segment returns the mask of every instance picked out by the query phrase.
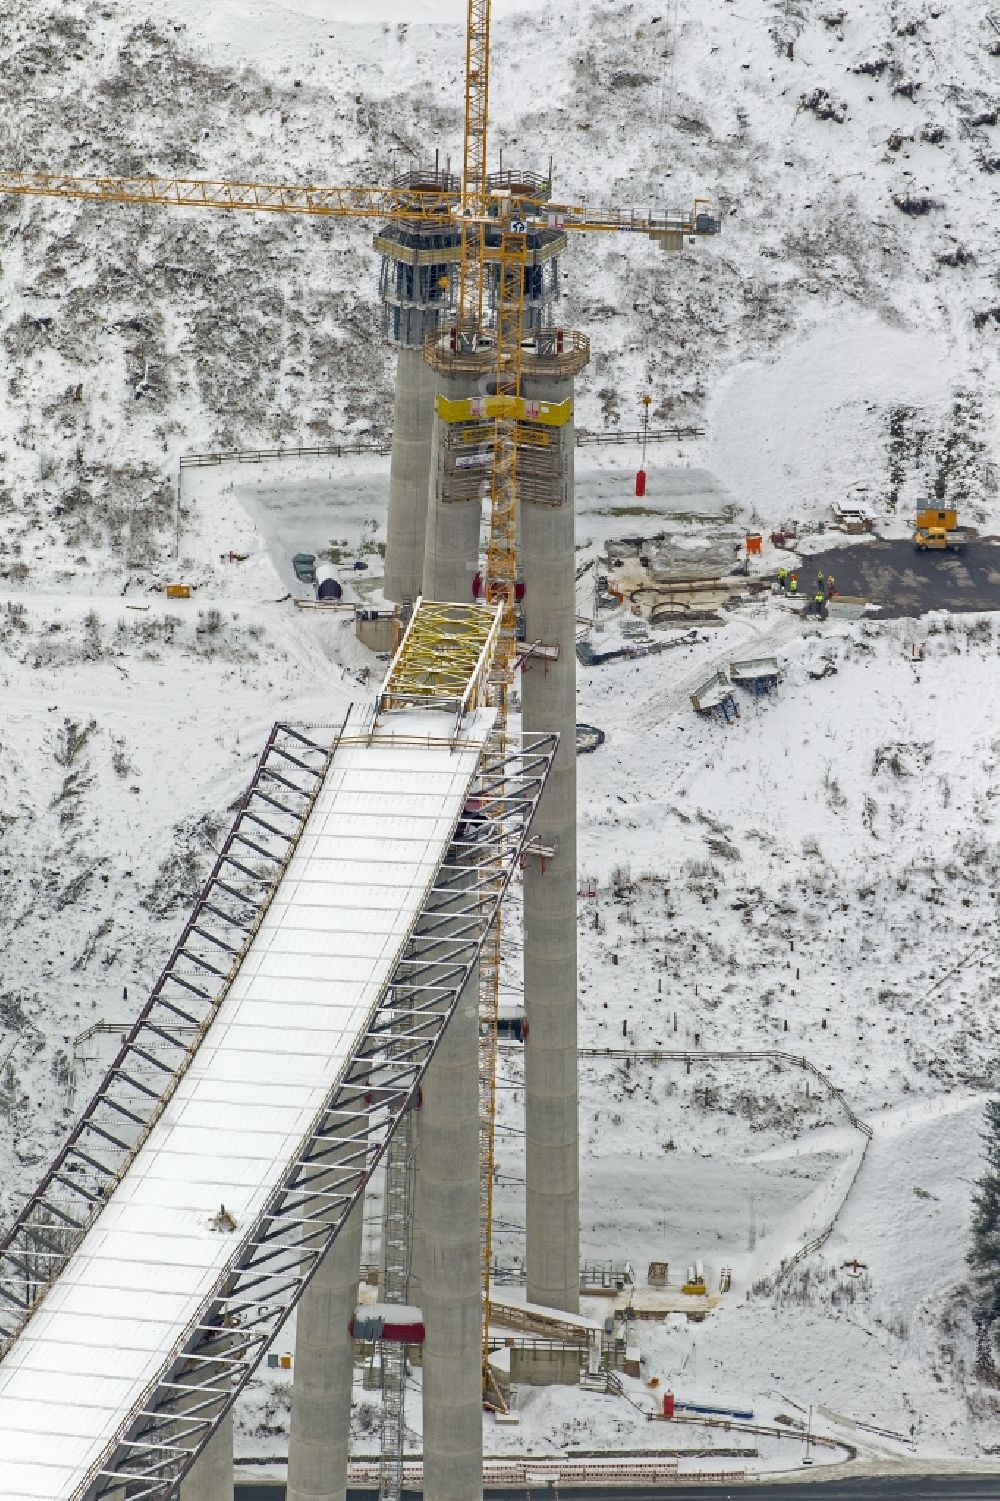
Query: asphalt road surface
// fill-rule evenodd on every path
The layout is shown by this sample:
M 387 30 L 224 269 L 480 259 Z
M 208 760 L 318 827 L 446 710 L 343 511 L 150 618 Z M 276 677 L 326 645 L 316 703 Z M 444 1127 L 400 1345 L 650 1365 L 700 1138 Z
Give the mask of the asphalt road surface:
M 809 556 L 799 571 L 799 594 L 809 600 L 818 571 L 833 575 L 838 592 L 845 596 L 858 596 L 881 608 L 881 616 L 918 616 L 928 611 L 944 609 L 963 612 L 1000 610 L 1000 544 L 980 538 L 956 552 L 918 552 L 909 540 L 865 541 Z
M 996 1501 L 1000 1494 L 1000 1475 L 909 1475 L 897 1478 L 862 1476 L 852 1479 L 788 1481 L 775 1484 L 744 1484 L 719 1486 L 672 1484 L 650 1487 L 601 1489 L 597 1486 L 555 1488 L 546 1486 L 485 1491 L 487 1501 L 540 1501 L 544 1496 L 563 1501 L 706 1501 L 781 1501 Z M 237 1483 L 234 1501 L 285 1501 L 285 1487 L 281 1482 Z M 372 1501 L 374 1492 L 348 1490 L 348 1501 Z M 408 1501 L 420 1501 L 419 1493 L 403 1491 Z

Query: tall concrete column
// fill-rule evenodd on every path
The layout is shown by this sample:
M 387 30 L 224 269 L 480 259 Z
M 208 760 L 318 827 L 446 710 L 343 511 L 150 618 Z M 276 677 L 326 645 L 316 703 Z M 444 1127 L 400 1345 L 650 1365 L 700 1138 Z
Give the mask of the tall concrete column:
M 420 358 L 424 340 L 453 318 L 457 263 L 461 257 L 461 233 L 450 210 L 461 183 L 438 163 L 397 176 L 394 186 L 427 194 L 441 192 L 441 219 L 416 222 L 391 221 L 378 229 L 373 242 L 381 257 L 379 280 L 383 335 L 398 354 L 387 529 L 384 593 L 397 604 L 417 597 L 421 587 L 435 377 Z
M 423 359 L 419 349 L 400 347 L 398 351 L 388 508 L 384 592 L 394 603 L 416 599 L 421 592 L 422 584 L 435 394 L 437 378 Z
M 478 1043 L 479 1039 L 479 969 L 474 966 L 424 1079 L 415 1124 L 411 1297 L 422 1309 L 426 1333 L 421 1355 L 423 1398 L 423 1501 L 481 1501 L 483 1461 L 481 1354 L 482 1321 L 480 1204 Z M 435 509 L 433 490 L 428 513 L 429 535 L 432 515 L 440 520 L 439 545 L 427 546 L 424 581 L 424 597 L 440 600 L 469 599 L 479 542 L 479 501 L 459 504 L 458 512 L 475 512 L 477 519 L 448 544 L 445 517 L 457 507 Z M 459 892 L 470 879 L 458 872 L 454 881 Z M 451 592 L 462 579 L 467 580 L 463 593 Z
M 523 730 L 559 732 L 559 748 L 533 824 L 533 839 L 555 853 L 544 859 L 529 857 L 524 870 L 524 996 L 528 1033 L 525 1049 L 526 1206 L 526 1274 L 529 1301 L 577 1313 L 579 1305 L 579 1148 L 577 1058 L 576 692 L 574 506 L 574 436 L 572 421 L 560 429 L 560 471 L 552 488 L 553 504 L 522 500 L 519 514 L 526 642 L 558 647 L 558 660 L 530 656 L 521 675 Z M 558 403 L 573 395 L 573 379 L 526 379 L 524 396 Z
M 308 1285 L 298 1305 L 297 1314 L 287 1492 L 287 1501 L 346 1501 L 353 1374 L 354 1345 L 348 1326 L 357 1304 L 363 1224 L 363 1195 L 353 1208 L 336 1240 Z
M 469 450 L 459 455 L 449 449 L 449 424 L 436 415 L 432 425 L 422 591 L 426 599 L 467 603 L 473 599 L 473 583 L 480 552 L 483 504 L 478 490 L 485 471 L 481 468 L 460 466 L 455 460 L 475 457 Z M 473 376 L 437 374 L 434 378 L 438 392 L 448 400 L 466 399 L 479 393 Z
M 419 1298 L 426 1330 L 422 1354 L 423 1406 L 423 1501 L 481 1501 L 483 1465 L 481 1366 L 481 1274 L 479 1225 L 478 970 L 473 971 L 425 1077 L 418 1115 L 413 1237 L 413 1296 Z
M 233 1435 L 233 1413 L 231 1408 L 222 1421 L 182 1484 L 180 1490 L 180 1501 L 233 1501 L 234 1490 Z

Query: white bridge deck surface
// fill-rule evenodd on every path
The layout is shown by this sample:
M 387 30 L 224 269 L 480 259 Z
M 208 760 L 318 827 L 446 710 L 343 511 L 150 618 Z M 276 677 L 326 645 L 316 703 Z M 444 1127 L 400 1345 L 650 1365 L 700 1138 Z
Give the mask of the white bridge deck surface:
M 0 1498 L 4 1501 L 68 1501 L 77 1496 L 213 1290 L 308 1132 L 379 998 L 448 847 L 494 715 L 479 710 L 456 732 L 454 714 L 415 710 L 388 715 L 383 732 L 414 741 L 341 744 L 287 870 L 227 996 L 166 1108 L 95 1223 L 0 1365 Z M 208 1223 L 223 1203 L 238 1224 L 233 1234 L 214 1232 Z M 368 732 L 370 710 L 349 722 L 344 736 Z

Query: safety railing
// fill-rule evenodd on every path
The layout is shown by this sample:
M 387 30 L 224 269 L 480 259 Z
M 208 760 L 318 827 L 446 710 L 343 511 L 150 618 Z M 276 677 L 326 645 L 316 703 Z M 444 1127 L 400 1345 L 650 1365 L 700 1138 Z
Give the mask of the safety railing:
M 567 377 L 580 373 L 590 359 L 590 340 L 580 331 L 561 328 L 547 328 L 535 331 L 521 346 L 521 364 L 525 375 L 547 374 Z M 464 348 L 448 327 L 440 327 L 427 335 L 423 347 L 424 359 L 436 372 L 454 374 L 481 374 L 494 369 L 496 360 L 495 335 L 489 330 L 477 334 L 472 347 Z
M 575 435 L 576 445 L 580 447 L 596 445 L 641 445 L 648 442 L 679 441 L 705 437 L 705 428 L 698 426 L 669 426 L 661 428 L 651 428 L 645 432 L 641 430 L 618 430 L 610 429 L 590 431 L 583 429 L 577 429 Z
M 370 439 L 344 440 L 329 444 L 197 452 L 180 455 L 178 469 L 217 467 L 230 464 L 253 465 L 319 457 L 339 457 L 367 454 L 386 456 L 392 452 L 392 434 L 383 434 Z M 680 441 L 705 437 L 705 428 L 697 426 L 678 426 L 651 429 L 644 434 L 641 430 L 595 430 L 577 429 L 573 436 L 577 447 L 601 445 L 640 445 L 644 442 Z
M 319 445 L 191 453 L 179 456 L 179 469 L 218 466 L 231 463 L 255 465 L 271 461 L 287 461 L 295 459 L 318 457 L 338 457 L 363 454 L 388 455 L 391 451 L 391 437 L 379 437 L 369 440 L 359 439 Z
M 589 1462 L 537 1459 L 527 1458 L 484 1462 L 483 1481 L 485 1488 L 494 1489 L 556 1486 L 567 1487 L 623 1488 L 652 1485 L 741 1483 L 746 1479 L 746 1470 L 698 1470 L 687 1468 L 681 1473 L 678 1460 L 663 1458 L 647 1460 L 595 1461 Z M 372 1462 L 356 1461 L 348 1466 L 348 1484 L 353 1489 L 375 1488 L 379 1467 Z M 405 1488 L 422 1490 L 423 1466 L 418 1460 L 404 1463 L 402 1477 Z
M 681 1050 L 605 1049 L 580 1049 L 581 1056 L 609 1057 L 648 1062 L 683 1062 L 688 1069 L 693 1064 L 713 1060 L 758 1061 L 776 1061 L 797 1067 L 809 1073 L 819 1081 L 840 1106 L 850 1124 L 862 1137 L 863 1145 L 853 1172 L 836 1211 L 828 1222 L 790 1257 L 782 1260 L 769 1282 L 769 1289 L 772 1293 L 806 1257 L 822 1247 L 832 1233 L 861 1171 L 873 1136 L 873 1128 L 856 1113 L 843 1092 L 826 1073 L 805 1056 L 774 1049 L 742 1050 L 687 1049 Z

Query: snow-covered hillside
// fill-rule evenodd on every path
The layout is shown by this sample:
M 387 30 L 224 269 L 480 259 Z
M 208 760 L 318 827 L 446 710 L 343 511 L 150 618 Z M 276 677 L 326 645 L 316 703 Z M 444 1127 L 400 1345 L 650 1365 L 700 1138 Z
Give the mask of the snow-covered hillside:
M 996 1397 L 980 1386 L 963 1268 L 971 1177 L 975 1176 L 983 1094 L 1000 1080 L 1000 959 L 995 935 L 1000 884 L 997 781 L 1000 640 L 994 616 L 830 626 L 805 634 L 773 605 L 743 612 L 725 629 L 668 655 L 579 671 L 580 718 L 606 729 L 606 745 L 580 761 L 581 1039 L 596 1055 L 581 1059 L 585 1255 L 634 1259 L 641 1278 L 650 1259 L 733 1267 L 736 1296 L 693 1336 L 681 1320 L 637 1328 L 650 1373 L 707 1401 L 751 1402 L 767 1411 L 779 1392 L 909 1436 L 927 1453 L 975 1454 L 995 1443 Z M 784 674 L 774 697 L 744 699 L 735 725 L 701 720 L 690 711 L 689 690 L 721 662 L 776 650 Z M 773 1298 L 763 1288 L 781 1260 L 827 1224 L 842 1200 L 858 1144 L 834 1098 L 790 1060 L 804 1056 L 821 1069 L 876 1131 L 867 1161 L 831 1239 Z M 505 1121 L 518 1122 L 519 1059 L 506 1055 Z M 496 1212 L 507 1225 L 517 1224 L 517 1186 L 500 1186 Z M 504 1140 L 501 1169 L 516 1181 L 522 1169 L 519 1141 Z M 839 1268 L 855 1256 L 868 1266 L 862 1297 Z M 752 1062 L 710 1056 L 728 1050 L 785 1054 Z M 639 1049 L 637 1060 L 599 1056 L 602 1049 Z M 694 1065 L 651 1055 L 689 1049 Z M 517 1234 L 499 1237 L 508 1256 L 520 1254 Z
M 723 237 L 673 257 L 630 238 L 579 237 L 565 259 L 561 318 L 590 332 L 595 355 L 579 396 L 582 423 L 636 425 L 641 392 L 652 391 L 655 419 L 712 419 L 724 475 L 766 515 L 795 509 L 816 481 L 898 501 L 934 480 L 983 509 L 994 504 L 999 295 L 991 224 L 1000 154 L 997 39 L 974 0 L 860 0 L 827 8 L 786 0 L 605 4 L 533 11 L 528 27 L 515 0 L 495 14 L 494 150 L 538 168 L 553 159 L 557 196 L 630 206 L 684 204 L 705 193 L 721 206 Z M 8 560 L 38 570 L 38 545 L 99 572 L 110 559 L 155 557 L 170 531 L 169 488 L 182 450 L 385 431 L 391 424 L 391 359 L 379 341 L 371 227 L 273 216 L 29 201 L 0 198 L 1 333 L 7 357 L 7 397 L 0 423 Z M 0 107 L 0 156 L 17 169 L 218 176 L 261 181 L 370 182 L 459 146 L 463 7 L 452 0 L 416 10 L 384 4 L 364 26 L 341 0 L 206 7 L 184 0 L 86 0 L 26 7 L 3 0 L 6 104 Z M 847 371 L 836 331 L 861 308 L 895 332 L 890 346 L 876 326 L 850 343 Z M 865 435 L 839 473 L 813 464 L 852 431 Z M 807 359 L 797 359 L 797 337 L 809 336 Z
M 704 1325 L 642 1332 L 648 1374 L 772 1413 L 809 1402 L 912 1438 L 925 1453 L 970 1454 L 996 1443 L 996 1395 L 979 1384 L 961 1262 L 981 1098 L 998 1080 L 997 628 L 992 618 L 827 627 L 809 634 L 774 606 L 759 606 L 686 650 L 580 673 L 580 716 L 607 731 L 605 746 L 581 763 L 581 871 L 597 892 L 581 902 L 581 1041 L 585 1047 L 773 1049 L 812 1058 L 876 1132 L 834 1238 L 773 1297 L 763 1286 L 779 1262 L 828 1219 L 857 1144 L 835 1103 L 790 1067 L 583 1060 L 585 1254 L 733 1265 L 734 1298 Z M 340 714 L 368 657 L 347 628 L 291 609 L 288 556 L 301 545 L 374 549 L 384 532 L 387 462 L 372 460 L 275 471 L 188 471 L 177 506 L 178 457 L 189 450 L 384 434 L 392 425 L 392 357 L 379 341 L 372 226 L 0 197 L 0 331 L 5 357 L 0 433 L 0 680 L 3 690 L 0 946 L 0 1221 L 33 1183 L 113 1039 L 149 989 L 273 719 Z M 675 491 L 711 494 L 714 513 L 771 527 L 851 497 L 901 531 L 917 497 L 936 489 L 985 529 L 999 527 L 1000 292 L 993 225 L 1000 168 L 1000 41 L 973 0 L 673 0 L 539 9 L 509 0 L 495 6 L 494 150 L 536 169 L 553 158 L 557 198 L 627 207 L 683 205 L 703 193 L 720 206 L 724 234 L 671 257 L 633 238 L 579 238 L 565 258 L 560 321 L 590 333 L 594 358 L 579 387 L 579 425 L 636 427 L 647 390 L 656 422 L 705 423 L 702 443 L 651 450 L 644 530 L 659 527 L 670 465 L 691 468 Z M 455 0 L 377 0 L 361 25 L 347 0 L 255 0 L 206 6 L 190 0 L 0 0 L 0 161 L 13 169 L 373 184 L 460 144 L 463 6 Z M 592 1394 L 533 1393 L 515 1442 L 655 1443 L 662 1430 Z M 712 664 L 752 648 L 777 652 L 784 677 L 778 693 L 727 728 L 694 719 L 687 695 Z M 631 513 L 633 454 L 623 448 L 581 463 L 579 543 L 598 542 Z M 521 1222 L 517 1136 L 503 1147 L 497 1212 L 507 1228 Z M 245 1410 L 245 1449 L 284 1423 L 276 1385 Z M 505 1055 L 504 1122 L 517 1129 L 517 1053 Z M 856 1255 L 869 1265 L 863 1290 L 846 1295 L 839 1263 Z M 165 604 L 159 586 L 179 573 L 198 587 L 194 600 Z M 519 1255 L 517 1229 L 505 1229 L 500 1253 Z
M 2 896 L 3 961 L 0 994 L 0 1145 L 3 1219 L 34 1181 L 74 1112 L 90 1097 L 98 1061 L 110 1061 L 105 1035 L 83 1036 L 95 1025 L 131 1020 L 163 965 L 247 782 L 274 718 L 320 719 L 346 709 L 352 683 L 328 661 L 327 622 L 307 628 L 251 603 L 237 608 L 209 600 L 182 615 L 156 604 L 131 607 L 120 597 L 64 600 L 50 594 L 17 601 L 8 595 L 0 604 L 4 730 L 0 743 L 0 785 L 3 791 Z

